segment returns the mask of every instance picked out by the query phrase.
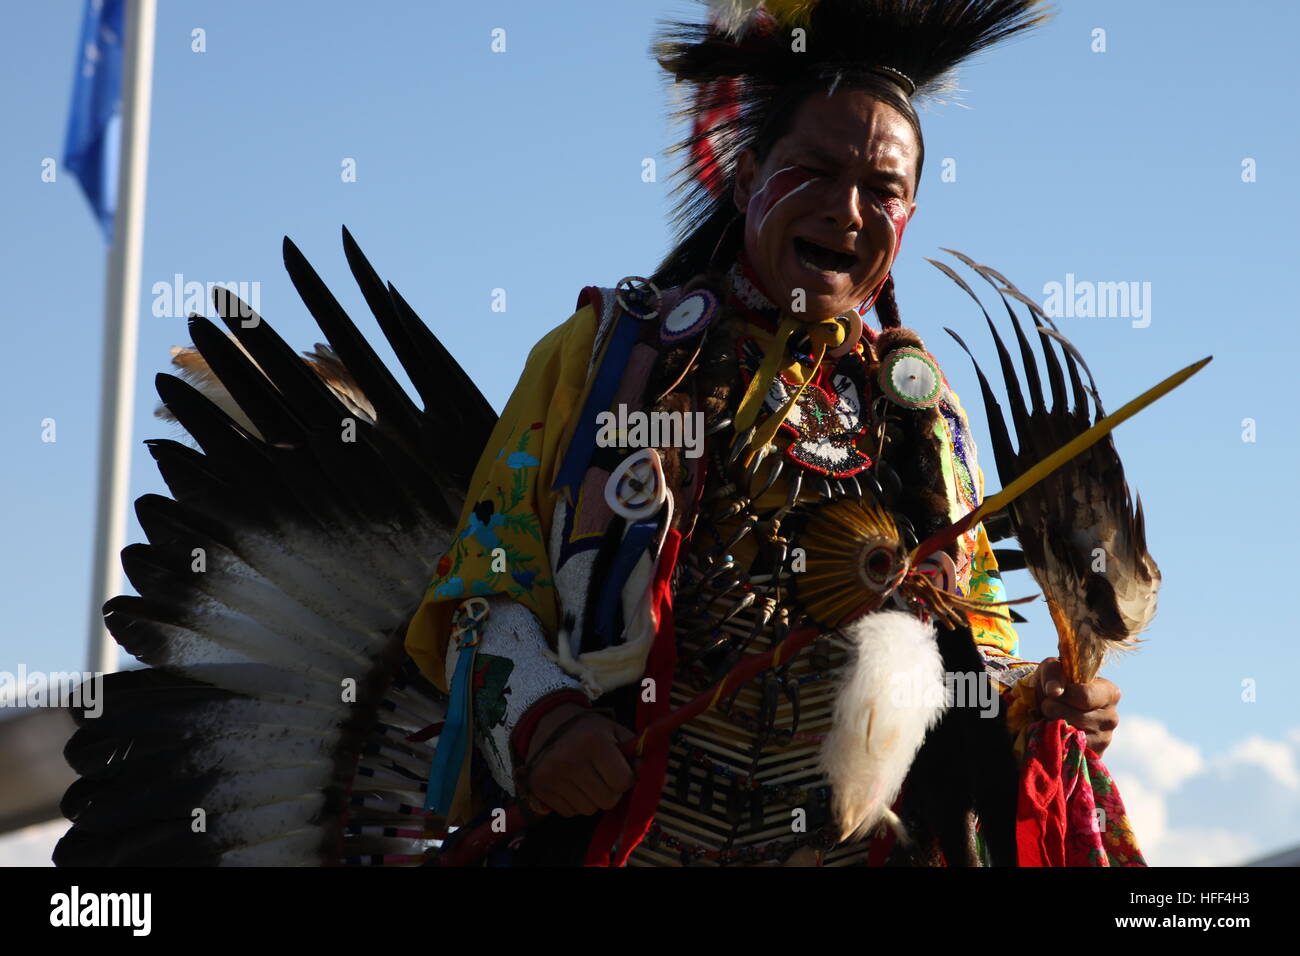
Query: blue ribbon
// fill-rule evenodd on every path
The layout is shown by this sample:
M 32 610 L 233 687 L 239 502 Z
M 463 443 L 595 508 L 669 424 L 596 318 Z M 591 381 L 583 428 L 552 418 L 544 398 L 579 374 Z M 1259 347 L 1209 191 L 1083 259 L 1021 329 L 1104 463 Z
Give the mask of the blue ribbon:
M 447 716 L 432 760 L 424 809 L 446 816 L 450 812 L 463 766 L 468 744 L 470 698 L 478 641 L 477 635 L 467 635 L 460 643 L 460 654 L 453 677 Z
M 609 410 L 615 393 L 621 381 L 633 348 L 639 338 L 639 320 L 621 311 L 591 388 L 553 486 L 553 490 L 576 489 L 584 478 L 594 450 L 597 428 L 596 417 L 600 412 Z

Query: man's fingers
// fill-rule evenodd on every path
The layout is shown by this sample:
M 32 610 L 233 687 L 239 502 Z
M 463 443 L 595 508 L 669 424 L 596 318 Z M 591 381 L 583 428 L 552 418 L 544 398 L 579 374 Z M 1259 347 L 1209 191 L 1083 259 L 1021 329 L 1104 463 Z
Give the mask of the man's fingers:
M 1118 687 L 1109 680 L 1098 678 L 1085 684 L 1073 683 L 1067 684 L 1059 658 L 1048 658 L 1040 663 L 1037 673 L 1039 693 L 1038 711 L 1047 719 L 1062 719 L 1075 728 L 1085 733 L 1089 747 L 1099 755 L 1109 746 L 1113 733 L 1119 722 L 1117 704 L 1121 695 Z
M 623 753 L 622 747 L 627 741 L 635 739 L 640 735 L 621 725 L 614 725 L 615 738 L 621 754 Z M 631 766 L 633 782 L 642 765 L 642 758 L 638 756 L 628 756 L 624 754 L 625 760 Z
M 573 784 L 593 806 L 592 812 L 611 809 L 618 803 L 621 798 L 622 792 L 613 789 L 605 782 L 594 763 L 587 763 L 573 778 Z
M 1039 689 L 1046 698 L 1059 697 L 1065 691 L 1065 685 L 1062 665 L 1058 658 L 1051 657 L 1044 660 L 1040 663 L 1037 673 Z
M 1063 719 L 1075 726 L 1085 730 L 1081 725 L 1086 719 L 1084 712 L 1064 702 L 1059 698 L 1042 700 L 1040 707 L 1043 716 L 1049 719 Z
M 570 817 L 578 815 L 574 808 L 562 794 L 547 788 L 538 788 L 533 793 L 533 798 L 547 807 L 553 812 L 563 817 Z
M 1048 719 L 1064 719 L 1072 723 L 1072 718 L 1077 717 L 1077 711 L 1062 704 L 1056 699 L 1048 698 L 1040 701 L 1039 708 L 1043 716 Z
M 560 761 L 547 766 L 545 776 L 536 783 L 541 791 L 558 795 L 578 814 L 591 814 L 607 807 L 602 806 L 607 800 L 607 789 L 588 759 L 581 757 L 577 759 Z
M 609 748 L 601 748 L 594 753 L 592 760 L 594 769 L 605 786 L 611 791 L 620 795 L 632 787 L 635 778 L 627 759 L 611 741 Z
M 575 779 L 564 789 L 564 796 L 577 812 L 583 815 L 590 815 L 595 813 L 600 809 L 597 803 L 582 785 Z
M 635 734 L 618 724 L 593 713 L 567 730 L 537 757 L 531 778 L 534 796 L 563 816 L 588 815 L 615 807 L 635 781 L 633 769 L 618 747 L 620 741 L 636 738 Z
M 546 775 L 535 783 L 535 794 L 550 806 L 553 799 L 558 798 L 556 809 L 560 809 L 559 803 L 565 805 L 573 812 L 564 815 L 582 814 L 586 815 L 613 808 L 620 801 L 623 791 L 614 789 L 608 784 L 591 759 L 582 759 L 578 761 L 548 766 Z M 615 752 L 614 756 L 622 762 L 623 757 Z
M 1119 695 L 1118 688 L 1111 682 L 1101 677 L 1086 684 L 1069 684 L 1060 700 L 1082 712 L 1092 711 L 1111 706 L 1118 702 Z
M 1118 714 L 1116 709 L 1112 707 L 1083 711 L 1064 703 L 1059 699 L 1049 699 L 1042 702 L 1040 708 L 1044 717 L 1050 719 L 1063 719 L 1073 726 L 1086 732 L 1112 731 L 1118 726 Z
M 634 738 L 638 735 L 634 732 L 623 725 L 611 722 L 610 726 L 613 731 L 617 744 L 621 744 L 626 740 Z

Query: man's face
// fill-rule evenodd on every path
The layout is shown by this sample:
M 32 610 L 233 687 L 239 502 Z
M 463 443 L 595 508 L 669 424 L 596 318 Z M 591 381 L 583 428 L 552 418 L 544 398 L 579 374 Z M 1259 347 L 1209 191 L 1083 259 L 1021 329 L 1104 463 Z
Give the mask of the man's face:
M 916 208 L 914 197 L 919 146 L 915 133 L 899 113 L 862 90 L 843 89 L 831 95 L 812 94 L 799 105 L 789 132 L 776 143 L 761 166 L 749 150 L 740 156 L 734 195 L 738 208 L 746 213 L 745 250 L 767 293 L 788 314 L 811 322 L 846 313 L 870 295 L 889 272 L 904 228 Z

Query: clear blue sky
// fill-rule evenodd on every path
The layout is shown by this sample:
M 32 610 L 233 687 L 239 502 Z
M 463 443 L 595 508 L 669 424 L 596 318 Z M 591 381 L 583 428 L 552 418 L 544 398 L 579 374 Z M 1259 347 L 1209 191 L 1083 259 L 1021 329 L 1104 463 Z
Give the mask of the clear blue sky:
M 1300 9 L 1284 1 L 1242 3 L 1062 2 L 1055 22 L 963 71 L 964 104 L 924 112 L 928 165 L 896 273 L 902 314 L 937 354 L 982 436 L 982 408 L 968 362 L 940 329 L 952 325 L 984 356 L 993 355 L 973 304 L 922 260 L 948 245 L 998 268 L 1033 296 L 1071 272 L 1080 280 L 1150 282 L 1151 324 L 1138 329 L 1126 318 L 1065 318 L 1060 325 L 1089 359 L 1110 408 L 1189 361 L 1213 352 L 1211 368 L 1116 434 L 1130 479 L 1147 506 L 1150 547 L 1165 574 L 1159 614 L 1144 649 L 1105 672 L 1122 687 L 1130 739 L 1131 788 L 1170 860 L 1217 839 L 1229 859 L 1300 841 L 1300 723 L 1293 678 L 1300 659 L 1291 614 L 1297 523 L 1290 500 L 1300 459 L 1297 417 L 1285 411 L 1295 379 L 1294 230 L 1300 214 L 1295 97 Z M 131 495 L 166 491 L 140 441 L 178 431 L 154 418 L 153 374 L 168 367 L 168 346 L 188 342 L 183 319 L 154 317 L 150 287 L 179 273 L 187 280 L 260 282 L 262 312 L 291 344 L 306 349 L 320 338 L 282 270 L 279 242 L 288 233 L 369 330 L 379 334 L 348 274 L 337 235 L 346 222 L 384 277 L 394 282 L 500 408 L 532 343 L 569 315 L 579 288 L 651 271 L 666 247 L 671 128 L 665 117 L 665 88 L 646 50 L 657 17 L 699 11 L 695 3 L 481 3 L 161 1 L 158 24 Z M 0 367 L 4 547 L 0 575 L 8 588 L 0 670 L 83 667 L 93 523 L 105 243 L 73 178 L 41 182 L 41 160 L 62 157 L 81 0 L 7 1 L 0 48 L 4 148 L 0 150 L 0 250 L 7 299 Z M 1021 650 L 1033 659 L 1052 653 L 1054 638 L 1042 604 L 1028 608 Z M 1157 778 L 1141 778 L 1170 747 L 1187 759 Z M 1012 597 L 1038 590 L 1021 572 L 1007 577 Z M 41 419 L 57 420 L 57 443 L 41 443 Z M 507 52 L 491 53 L 491 29 L 505 28 Z M 492 289 L 507 290 L 508 311 L 490 311 Z M 641 181 L 643 158 L 658 161 L 658 182 Z M 1242 183 L 1242 159 L 1256 160 L 1259 181 Z M 191 52 L 192 29 L 206 30 L 207 53 Z M 1242 679 L 1257 680 L 1257 702 L 1242 702 Z M 340 181 L 344 158 L 356 159 L 357 182 Z M 943 158 L 956 160 L 957 181 L 940 181 Z M 1239 806 L 1241 790 L 1262 794 L 1263 806 Z M 1106 53 L 1092 52 L 1094 27 L 1106 30 Z M 1256 441 L 1242 441 L 1244 418 L 1256 421 Z M 1268 814 L 1269 827 L 1239 818 Z M 143 540 L 132 515 L 128 540 Z

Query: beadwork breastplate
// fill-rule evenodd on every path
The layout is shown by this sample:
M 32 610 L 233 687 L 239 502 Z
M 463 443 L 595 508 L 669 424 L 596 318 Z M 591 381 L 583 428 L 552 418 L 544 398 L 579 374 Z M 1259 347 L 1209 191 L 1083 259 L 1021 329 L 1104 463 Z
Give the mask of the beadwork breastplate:
M 841 843 L 831 788 L 820 767 L 821 742 L 832 730 L 841 680 L 857 653 L 837 629 L 871 611 L 892 607 L 955 626 L 962 621 L 960 586 L 965 554 L 956 543 L 912 568 L 911 549 L 952 520 L 941 442 L 946 382 L 915 332 L 896 327 L 832 350 L 824 323 L 804 326 L 782 320 L 739 270 L 733 267 L 727 318 L 711 327 L 699 352 L 706 370 L 700 380 L 709 419 L 705 480 L 686 556 L 677 563 L 673 587 L 677 656 L 670 707 L 679 708 L 730 673 L 742 658 L 774 649 L 791 631 L 813 629 L 819 636 L 801 652 L 762 673 L 681 726 L 670 744 L 666 779 L 654 822 L 627 862 L 631 865 L 862 865 L 875 845 L 872 837 Z M 907 853 L 913 865 L 929 852 Z
M 745 469 L 734 460 L 734 446 L 715 440 L 691 550 L 679 566 L 674 596 L 679 655 L 670 706 L 678 708 L 730 671 L 743 654 L 769 650 L 807 619 L 791 597 L 792 576 L 800 570 L 799 530 L 804 512 L 829 500 L 885 494 L 852 442 L 864 432 L 861 359 L 854 355 L 824 376 L 827 387 L 810 386 L 791 414 L 775 447 Z M 785 863 L 848 865 L 865 863 L 869 841 L 840 844 L 831 817 L 831 790 L 817 767 L 818 748 L 830 728 L 838 675 L 849 653 L 832 631 L 792 660 L 763 674 L 681 728 L 670 745 L 666 785 L 650 833 L 629 858 L 629 865 L 771 865 Z M 765 406 L 769 414 L 785 402 L 793 383 L 778 377 Z M 741 367 L 751 369 L 759 361 L 750 344 L 742 344 Z
M 786 664 L 741 687 L 733 697 L 685 724 L 671 742 L 666 783 L 651 831 L 629 858 L 629 865 L 758 865 L 798 861 L 840 865 L 865 862 L 866 843 L 836 845 L 830 810 L 830 789 L 816 767 L 819 746 L 830 725 L 836 675 L 848 653 L 829 635 Z M 683 563 L 678 594 L 678 666 L 671 692 L 673 708 L 681 706 L 728 671 L 740 653 L 770 649 L 799 618 L 772 574 L 759 573 L 754 563 L 741 572 L 734 555 L 716 548 L 702 542 Z

